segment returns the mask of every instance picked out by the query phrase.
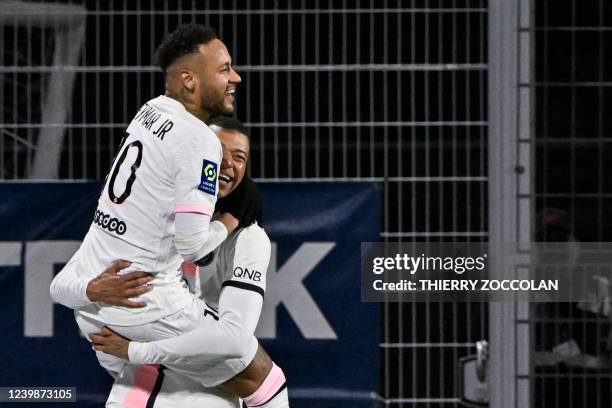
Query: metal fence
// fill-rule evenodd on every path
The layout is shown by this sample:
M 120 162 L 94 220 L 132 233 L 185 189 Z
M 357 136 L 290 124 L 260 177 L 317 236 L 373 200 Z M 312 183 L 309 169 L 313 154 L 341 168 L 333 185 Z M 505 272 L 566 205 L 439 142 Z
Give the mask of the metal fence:
M 540 216 L 536 222 L 540 240 L 568 241 L 568 252 L 579 259 L 581 253 L 580 242 L 601 242 L 610 240 L 610 194 L 612 187 L 607 176 L 612 157 L 609 133 L 612 122 L 608 113 L 610 101 L 610 83 L 609 56 L 611 16 L 608 2 L 600 0 L 584 2 L 572 0 L 559 1 L 531 0 L 534 13 L 533 24 L 525 29 L 533 32 L 535 49 L 535 74 L 532 81 L 520 85 L 533 91 L 536 97 L 535 111 L 536 169 L 535 197 Z M 530 323 L 534 329 L 533 350 L 540 356 L 553 352 L 559 353 L 560 347 L 575 346 L 573 359 L 560 364 L 547 364 L 540 357 L 536 360 L 530 378 L 534 386 L 534 397 L 541 407 L 567 407 L 572 406 L 609 407 L 611 403 L 612 381 L 610 366 L 610 314 L 606 308 L 587 303 L 559 304 L 543 310 L 541 306 L 533 311 Z
M 0 28 L 4 43 L 1 57 L 0 180 L 19 180 L 32 178 L 103 179 L 127 124 L 140 105 L 163 90 L 162 77 L 150 58 L 164 35 L 180 23 L 192 21 L 214 25 L 229 48 L 243 80 L 238 99 L 237 116 L 252 129 L 251 176 L 264 181 L 375 180 L 383 186 L 382 240 L 394 241 L 481 241 L 487 238 L 487 0 L 400 0 L 202 1 L 133 1 L 52 2 L 42 13 L 27 2 L 9 1 L 1 6 Z M 402 303 L 382 305 L 380 399 L 386 406 L 458 407 L 457 359 L 474 352 L 474 342 L 486 338 L 487 308 L 485 304 L 451 304 Z M 72 43 L 83 44 L 69 52 L 65 37 L 58 34 L 69 32 Z M 62 149 L 55 153 L 43 141 L 51 140 Z M 65 85 L 53 94 L 52 87 L 59 80 Z
M 490 78 L 501 80 L 489 83 L 489 157 L 490 219 L 489 242 L 564 241 L 569 262 L 578 262 L 583 254 L 581 242 L 600 242 L 610 240 L 607 226 L 609 186 L 606 180 L 609 153 L 607 105 L 609 61 L 606 38 L 610 30 L 610 8 L 606 1 L 580 1 L 509 0 L 491 2 L 489 10 L 490 24 Z M 524 304 L 493 304 L 489 306 L 492 380 L 490 391 L 494 407 L 607 407 L 611 404 L 610 343 L 609 284 L 596 295 L 574 303 L 534 304 L 529 308 Z M 520 265 L 509 262 L 500 273 L 520 275 Z

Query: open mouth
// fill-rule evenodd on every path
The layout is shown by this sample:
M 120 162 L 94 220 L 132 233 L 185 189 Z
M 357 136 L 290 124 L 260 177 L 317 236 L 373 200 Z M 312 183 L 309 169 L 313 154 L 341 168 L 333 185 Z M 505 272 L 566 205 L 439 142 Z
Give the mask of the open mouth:
M 219 177 L 219 182 L 225 184 L 229 183 L 233 181 L 233 177 L 224 174 L 220 174 Z
M 230 97 L 235 98 L 236 94 L 236 89 L 234 88 L 229 90 L 224 94 L 227 96 L 232 96 Z

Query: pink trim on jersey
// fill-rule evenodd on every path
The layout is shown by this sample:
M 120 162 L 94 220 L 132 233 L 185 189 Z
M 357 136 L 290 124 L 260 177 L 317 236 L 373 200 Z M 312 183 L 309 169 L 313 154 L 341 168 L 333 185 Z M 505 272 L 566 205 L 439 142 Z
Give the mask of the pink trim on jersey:
M 260 405 L 266 402 L 279 390 L 286 380 L 283 371 L 277 365 L 273 363 L 273 366 L 270 372 L 262 384 L 253 394 L 248 397 L 244 398 L 244 402 L 249 406 L 255 406 Z
M 174 213 L 185 213 L 183 212 L 192 213 L 197 213 L 212 216 L 214 209 L 209 208 L 199 205 L 185 204 L 181 204 L 183 205 L 177 205 L 174 210 Z
M 192 262 L 185 261 L 181 264 L 181 268 L 183 275 L 191 276 L 195 276 L 197 272 L 198 268 L 196 264 Z
M 146 405 L 154 387 L 158 376 L 158 371 L 159 365 L 140 365 L 135 374 L 133 385 L 131 389 L 126 396 L 124 400 L 124 404 L 131 408 L 146 408 Z

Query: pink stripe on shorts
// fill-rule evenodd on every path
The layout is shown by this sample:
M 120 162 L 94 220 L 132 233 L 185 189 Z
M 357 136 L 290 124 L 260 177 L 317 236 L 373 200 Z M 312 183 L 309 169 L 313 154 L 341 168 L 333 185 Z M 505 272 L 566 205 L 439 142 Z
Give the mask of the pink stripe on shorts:
M 146 408 L 146 405 L 154 387 L 159 374 L 158 371 L 159 365 L 141 365 L 136 372 L 132 389 L 129 391 L 124 400 L 124 404 L 131 408 Z

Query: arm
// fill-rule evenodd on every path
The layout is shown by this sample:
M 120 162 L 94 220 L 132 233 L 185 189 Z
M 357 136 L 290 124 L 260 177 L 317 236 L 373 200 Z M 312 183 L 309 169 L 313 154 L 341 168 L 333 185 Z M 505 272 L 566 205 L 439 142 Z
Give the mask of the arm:
M 253 335 L 260 316 L 265 288 L 265 278 L 270 256 L 270 242 L 261 229 L 255 226 L 241 231 L 236 244 L 233 264 L 228 266 L 227 276 L 232 278 L 224 282 L 219 303 L 219 321 L 215 324 L 200 328 L 176 337 L 147 343 L 129 342 L 107 333 L 90 336 L 96 350 L 107 352 L 124 358 L 129 355 L 129 360 L 135 363 L 158 364 L 199 364 L 214 360 L 242 357 L 254 339 Z M 234 269 L 238 267 L 261 273 L 252 275 L 255 280 L 233 275 Z M 254 227 L 259 233 L 246 232 Z
M 218 246 L 237 225 L 238 221 L 232 222 L 227 216 L 217 221 L 211 222 L 211 217 L 214 211 L 218 190 L 218 174 L 221 161 L 221 148 L 216 136 L 205 135 L 198 137 L 193 137 L 181 145 L 172 157 L 173 174 L 175 185 L 175 245 L 178 251 L 185 260 L 195 262 L 204 257 Z
M 95 350 L 111 354 L 137 364 L 199 364 L 221 359 L 241 358 L 247 351 L 259 317 L 263 301 L 260 295 L 253 296 L 245 295 L 235 288 L 226 289 L 220 299 L 220 316 L 217 322 L 171 338 L 150 342 L 141 342 L 129 341 L 104 327 L 100 333 L 89 335 Z
M 81 277 L 77 274 L 78 260 L 78 251 L 64 268 L 56 275 L 51 284 L 50 291 L 52 299 L 56 302 L 73 309 L 84 307 L 94 302 L 100 302 L 112 305 L 132 307 L 144 307 L 146 303 L 139 301 L 132 301 L 128 299 L 150 291 L 154 288 L 148 284 L 154 277 L 143 272 L 133 272 L 123 275 L 118 275 L 119 271 L 131 265 L 128 261 L 119 260 L 114 262 L 100 274 L 91 280 Z
M 129 361 L 142 364 L 196 364 L 208 362 L 212 360 L 239 358 L 243 356 L 247 351 L 260 315 L 263 299 L 260 295 L 243 294 L 239 288 L 228 288 L 220 300 L 220 316 L 216 324 L 200 328 L 173 338 L 147 343 L 130 342 L 128 350 Z
M 270 256 L 270 243 L 262 229 L 254 226 L 241 231 L 236 242 L 233 261 L 227 268 L 226 275 L 229 279 L 222 283 L 222 290 L 219 302 L 219 319 L 216 324 L 201 328 L 176 337 L 148 343 L 131 342 L 129 346 L 129 361 L 140 363 L 167 364 L 203 363 L 215 359 L 239 358 L 246 352 L 254 334 L 261 312 L 265 290 L 265 278 Z M 246 275 L 238 276 L 232 272 L 237 268 L 247 269 L 253 273 L 250 279 Z
M 175 245 L 178 251 L 184 259 L 190 262 L 195 262 L 203 258 L 211 252 L 227 238 L 228 230 L 220 221 L 209 222 L 209 216 L 196 213 L 183 212 L 175 214 Z
M 87 278 L 82 278 L 77 275 L 76 270 L 78 264 L 79 250 L 75 254 L 58 274 L 54 278 L 50 287 L 50 295 L 54 302 L 59 303 L 69 308 L 77 308 L 86 306 L 92 303 L 86 293 L 88 282 Z

